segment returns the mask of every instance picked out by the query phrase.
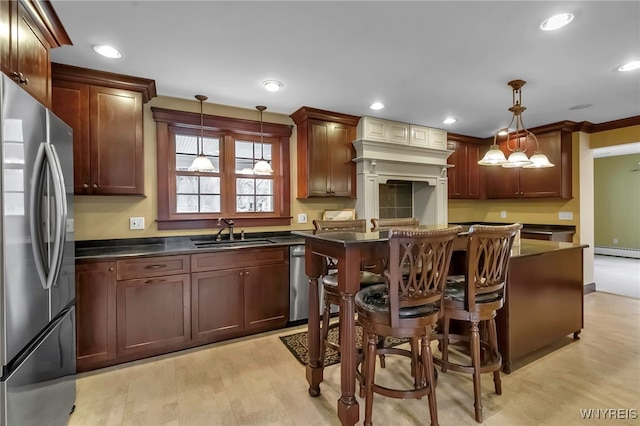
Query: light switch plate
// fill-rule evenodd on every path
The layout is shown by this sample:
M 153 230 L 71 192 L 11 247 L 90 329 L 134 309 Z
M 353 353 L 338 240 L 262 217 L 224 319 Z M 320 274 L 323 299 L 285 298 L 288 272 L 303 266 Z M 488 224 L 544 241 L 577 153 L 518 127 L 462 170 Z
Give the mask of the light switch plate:
M 130 230 L 143 230 L 144 228 L 144 217 L 130 217 Z
M 299 213 L 298 216 L 298 223 L 302 224 L 307 223 L 307 214 L 305 213 Z
M 500 213 L 500 217 L 504 219 L 505 218 L 507 217 L 507 212 L 504 210 L 503 209 Z
M 67 219 L 66 222 L 66 232 L 74 232 L 74 219 Z
M 559 212 L 559 220 L 573 220 L 573 213 L 571 212 Z

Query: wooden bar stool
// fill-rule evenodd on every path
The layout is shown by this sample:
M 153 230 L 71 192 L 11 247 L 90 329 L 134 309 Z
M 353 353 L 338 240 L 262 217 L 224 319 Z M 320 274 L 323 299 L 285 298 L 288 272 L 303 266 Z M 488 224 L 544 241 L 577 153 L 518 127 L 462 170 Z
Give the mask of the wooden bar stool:
M 419 224 L 419 220 L 416 218 L 372 218 L 371 221 L 373 230 L 380 230 L 387 229 L 391 227 L 397 227 L 404 226 L 417 227 Z
M 477 422 L 482 423 L 481 381 L 480 374 L 493 372 L 495 391 L 498 395 L 502 393 L 499 369 L 503 362 L 498 350 L 495 318 L 497 310 L 503 306 L 505 288 L 511 249 L 516 232 L 523 227 L 519 224 L 501 226 L 472 225 L 467 243 L 465 276 L 448 277 L 442 308 L 442 333 L 434 336 L 440 341 L 441 358 L 434 357 L 434 361 L 445 372 L 449 370 L 473 374 L 475 417 Z M 450 362 L 449 357 L 449 340 L 469 342 L 469 363 L 465 364 Z M 450 334 L 450 319 L 466 322 L 470 324 L 470 335 Z M 480 337 L 480 327 L 486 329 L 486 338 Z M 481 361 L 481 351 L 485 351 L 485 359 Z M 467 360 L 465 356 L 461 362 Z
M 361 374 L 364 380 L 365 414 L 364 425 L 372 425 L 373 394 L 377 393 L 388 397 L 404 399 L 428 397 L 432 426 L 438 424 L 433 361 L 429 343 L 433 329 L 440 316 L 440 307 L 452 253 L 453 241 L 461 230 L 460 225 L 440 229 L 402 228 L 389 228 L 389 283 L 367 287 L 356 293 L 355 300 L 358 319 L 366 335 L 363 366 Z M 411 358 L 414 383 L 413 389 L 392 389 L 375 383 L 376 354 L 405 356 Z M 379 337 L 390 336 L 412 339 L 412 350 L 396 348 L 383 348 L 378 345 Z M 402 274 L 406 265 L 410 265 L 408 274 Z
M 339 322 L 329 325 L 332 305 L 340 306 L 340 293 L 338 289 L 338 275 L 336 270 L 337 264 L 335 259 L 327 258 L 327 272 L 322 278 L 324 294 L 324 304 L 322 318 L 321 332 L 320 363 L 324 365 L 327 347 L 331 348 L 340 353 L 339 343 L 333 343 L 328 338 L 329 330 L 340 326 Z M 316 230 L 323 231 L 343 231 L 366 232 L 366 219 L 356 219 L 354 220 L 314 220 L 313 223 Z M 366 270 L 362 270 L 360 274 L 360 286 L 363 287 L 386 282 L 386 279 L 381 275 L 371 271 Z M 378 266 L 371 264 L 368 266 L 375 270 L 381 269 L 382 265 Z

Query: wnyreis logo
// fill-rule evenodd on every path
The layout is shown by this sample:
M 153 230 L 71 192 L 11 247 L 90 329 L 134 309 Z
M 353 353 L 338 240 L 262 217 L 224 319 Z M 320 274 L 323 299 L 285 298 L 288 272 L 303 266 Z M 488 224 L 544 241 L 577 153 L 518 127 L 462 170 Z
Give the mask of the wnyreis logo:
M 580 414 L 582 419 L 587 420 L 633 420 L 638 419 L 638 413 L 637 409 L 611 408 L 606 409 L 580 409 Z

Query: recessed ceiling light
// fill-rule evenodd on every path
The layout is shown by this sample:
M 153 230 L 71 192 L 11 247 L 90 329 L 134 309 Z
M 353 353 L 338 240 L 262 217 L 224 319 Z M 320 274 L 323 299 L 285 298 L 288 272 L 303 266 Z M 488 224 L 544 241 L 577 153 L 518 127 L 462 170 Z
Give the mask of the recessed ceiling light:
M 498 135 L 503 136 L 508 135 L 508 131 L 504 129 L 502 129 L 498 131 Z
M 618 68 L 618 71 L 624 72 L 629 71 L 640 69 L 640 61 L 632 61 L 628 63 L 623 65 Z
M 544 31 L 551 31 L 556 30 L 570 23 L 573 19 L 574 15 L 567 13 L 562 13 L 553 16 L 547 19 L 540 24 L 540 29 Z
M 442 122 L 445 124 L 451 124 L 456 122 L 457 120 L 455 118 L 449 117 L 447 118 Z
M 379 102 L 374 102 L 374 103 L 370 105 L 370 109 L 375 110 L 379 110 L 384 108 L 385 106 L 383 103 Z
M 280 90 L 284 85 L 282 82 L 275 80 L 267 80 L 262 82 L 262 86 L 267 90 L 271 92 L 276 92 Z
M 109 58 L 121 58 L 123 54 L 116 49 L 110 46 L 106 45 L 96 45 L 92 47 L 94 51 L 102 56 Z

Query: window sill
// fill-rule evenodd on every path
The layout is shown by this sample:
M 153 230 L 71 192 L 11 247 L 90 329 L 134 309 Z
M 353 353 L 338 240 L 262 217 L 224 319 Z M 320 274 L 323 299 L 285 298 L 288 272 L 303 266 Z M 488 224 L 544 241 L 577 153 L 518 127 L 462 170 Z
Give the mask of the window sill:
M 176 219 L 156 220 L 157 224 L 158 230 L 200 229 L 207 229 L 218 228 L 218 218 L 214 219 Z M 287 217 L 224 217 L 234 221 L 234 227 L 237 229 L 244 227 L 281 226 L 287 226 L 291 225 L 291 216 Z

